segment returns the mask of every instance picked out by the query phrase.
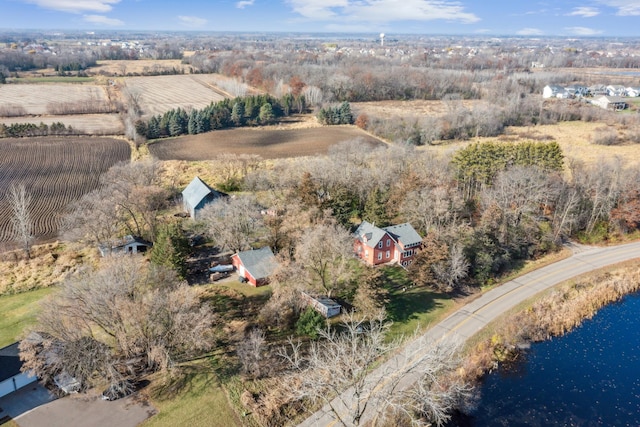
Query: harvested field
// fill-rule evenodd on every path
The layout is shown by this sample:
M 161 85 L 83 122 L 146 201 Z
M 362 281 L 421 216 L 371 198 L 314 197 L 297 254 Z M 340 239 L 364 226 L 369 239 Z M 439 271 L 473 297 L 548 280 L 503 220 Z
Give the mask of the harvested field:
M 50 125 L 56 122 L 62 122 L 66 127 L 70 126 L 81 133 L 89 135 L 120 135 L 124 134 L 124 126 L 120 117 L 118 114 L 82 114 L 83 115 L 45 116 L 32 116 L 22 117 L 0 118 L 0 123 L 7 125 L 18 123 L 29 123 L 40 124 L 41 122 Z
M 123 140 L 107 138 L 77 137 L 43 137 L 41 138 L 12 138 L 0 139 L 0 148 L 3 154 L 0 160 L 0 242 L 12 241 L 11 215 L 6 196 L 9 187 L 13 184 L 24 184 L 32 198 L 31 213 L 34 223 L 34 233 L 39 239 L 43 240 L 55 237 L 59 228 L 63 211 L 68 203 L 97 188 L 100 176 L 114 164 L 120 161 L 130 160 L 130 146 Z
M 113 110 L 104 86 L 81 84 L 42 84 L 10 84 L 0 85 L 0 98 L 2 102 L 0 106 L 0 117 L 5 117 L 31 115 L 64 114 L 65 107 L 82 109 L 74 113 L 106 112 Z
M 337 143 L 358 138 L 363 139 L 373 145 L 380 145 L 384 143 L 354 126 L 330 126 L 313 128 L 282 130 L 265 128 L 257 129 L 243 128 L 215 131 L 203 134 L 186 136 L 158 141 L 149 145 L 149 152 L 160 160 L 184 160 L 188 161 L 209 160 L 215 160 L 221 153 L 242 154 L 256 154 L 266 159 L 307 156 L 327 153 L 329 147 Z
M 217 102 L 228 96 L 215 86 L 216 76 L 203 74 L 201 75 L 179 75 L 132 77 L 123 79 L 127 90 L 141 96 L 140 103 L 145 116 L 157 115 L 176 108 L 202 108 L 213 102 Z

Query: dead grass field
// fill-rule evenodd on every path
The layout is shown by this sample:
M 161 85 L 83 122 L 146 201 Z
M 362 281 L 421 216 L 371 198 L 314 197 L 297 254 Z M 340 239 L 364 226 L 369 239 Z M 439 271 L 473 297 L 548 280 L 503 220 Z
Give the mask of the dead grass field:
M 449 108 L 447 102 L 438 100 L 412 100 L 410 101 L 387 101 L 365 102 L 357 102 L 351 103 L 352 110 L 357 114 L 365 113 L 368 115 L 382 118 L 414 116 L 422 116 L 426 115 L 433 116 L 440 116 L 446 114 Z M 479 100 L 465 100 L 460 101 L 465 108 L 472 108 L 473 106 L 484 101 Z
M 532 72 L 547 72 L 551 70 L 563 73 L 573 74 L 577 76 L 586 84 L 602 84 L 606 85 L 613 84 L 620 84 L 637 86 L 640 81 L 640 70 L 636 69 L 613 68 L 555 68 L 551 69 L 541 68 L 535 68 Z
M 104 87 L 96 85 L 84 84 L 43 84 L 10 84 L 0 85 L 0 116 L 9 115 L 2 111 L 10 110 L 14 107 L 23 110 L 22 115 L 44 115 L 48 113 L 48 108 L 49 104 L 71 104 L 94 103 L 104 105 L 109 104 L 109 99 Z
M 107 60 L 97 61 L 97 65 L 87 70 L 87 74 L 91 75 L 102 74 L 122 76 L 128 74 L 137 74 L 157 72 L 164 70 L 184 70 L 184 72 L 189 72 L 189 66 L 182 64 L 180 59 L 170 60 L 163 60 L 141 59 L 139 60 Z
M 133 93 L 141 95 L 140 103 L 145 117 L 160 114 L 175 108 L 203 108 L 212 102 L 216 102 L 225 98 L 226 94 L 215 87 L 215 75 L 178 75 L 158 76 L 130 77 L 123 79 L 126 89 Z
M 40 124 L 41 122 L 50 125 L 56 122 L 62 122 L 65 126 L 69 126 L 88 135 L 122 135 L 124 132 L 124 126 L 120 117 L 118 114 L 83 114 L 81 115 L 45 116 L 36 116 L 0 118 L 0 123 L 7 125 L 18 123 L 29 123 Z
M 296 129 L 277 129 L 263 128 L 259 129 L 243 128 L 216 131 L 203 134 L 180 137 L 155 142 L 149 145 L 149 152 L 160 160 L 184 160 L 188 161 L 209 160 L 215 160 L 221 153 L 242 154 L 256 154 L 266 159 L 308 156 L 327 153 L 330 146 L 340 142 L 360 138 L 374 145 L 384 144 L 378 139 L 373 137 L 354 126 L 329 126 L 323 127 Z
M 0 149 L 2 153 L 0 157 L 0 202 L 0 242 L 12 241 L 11 212 L 5 195 L 12 184 L 24 184 L 32 197 L 30 210 L 34 225 L 34 234 L 40 239 L 49 239 L 56 236 L 61 223 L 63 211 L 67 205 L 98 186 L 100 175 L 117 162 L 130 160 L 130 145 L 123 140 L 108 138 L 84 137 L 41 137 L 37 138 L 10 138 L 0 139 Z
M 454 151 L 476 142 L 495 141 L 507 141 L 540 140 L 557 141 L 561 147 L 567 160 L 576 159 L 588 164 L 596 164 L 605 160 L 621 159 L 627 167 L 640 167 L 640 144 L 631 144 L 607 146 L 593 144 L 590 139 L 596 130 L 609 126 L 604 123 L 575 121 L 573 122 L 562 122 L 557 124 L 528 127 L 515 127 L 507 128 L 505 135 L 493 138 L 479 138 L 462 142 L 451 143 L 443 142 L 441 145 L 421 148 L 427 150 L 436 150 L 444 153 Z M 619 134 L 624 134 L 625 130 L 619 130 Z

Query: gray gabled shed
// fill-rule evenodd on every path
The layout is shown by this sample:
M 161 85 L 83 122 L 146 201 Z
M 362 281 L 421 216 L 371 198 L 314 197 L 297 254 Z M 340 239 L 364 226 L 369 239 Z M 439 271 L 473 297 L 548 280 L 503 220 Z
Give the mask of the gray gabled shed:
M 204 182 L 198 177 L 196 176 L 182 193 L 183 203 L 183 208 L 193 219 L 197 219 L 198 211 L 203 208 L 208 204 L 221 197 L 227 196 L 226 194 L 213 189 Z

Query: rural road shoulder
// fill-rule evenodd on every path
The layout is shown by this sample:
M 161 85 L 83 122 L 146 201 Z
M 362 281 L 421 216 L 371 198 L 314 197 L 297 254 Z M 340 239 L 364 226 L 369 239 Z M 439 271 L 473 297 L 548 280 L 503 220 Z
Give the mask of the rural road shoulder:
M 579 251 L 570 257 L 521 276 L 489 291 L 478 298 L 462 307 L 427 331 L 424 335 L 425 340 L 417 340 L 407 345 L 409 348 L 417 342 L 437 342 L 446 337 L 454 336 L 464 342 L 505 312 L 538 293 L 577 276 L 608 266 L 640 257 L 640 241 L 618 246 L 593 248 Z M 316 426 L 320 427 L 337 425 L 336 419 L 327 404 L 320 410 L 298 425 L 302 427 Z M 375 384 L 381 381 L 375 376 L 388 375 L 390 366 L 404 366 L 403 355 L 398 355 L 370 374 L 370 381 Z M 344 405 L 351 406 L 352 399 L 348 390 L 331 402 L 334 407 L 346 409 Z M 414 381 L 402 381 L 404 387 L 409 387 Z M 372 417 L 365 413 L 361 421 Z

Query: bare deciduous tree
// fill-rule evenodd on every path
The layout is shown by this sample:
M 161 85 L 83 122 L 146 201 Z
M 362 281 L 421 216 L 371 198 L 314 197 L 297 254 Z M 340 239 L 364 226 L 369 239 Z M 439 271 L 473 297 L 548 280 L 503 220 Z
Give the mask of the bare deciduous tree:
M 103 378 L 115 385 L 124 378 L 135 379 L 144 372 L 170 369 L 178 362 L 185 361 L 211 348 L 214 342 L 214 315 L 207 306 L 202 304 L 193 289 L 180 282 L 173 271 L 148 264 L 138 257 L 124 256 L 107 258 L 97 271 L 85 270 L 79 276 L 68 279 L 59 291 L 43 307 L 30 339 L 21 342 L 21 353 L 25 370 L 31 370 L 45 380 L 64 372 L 83 382 L 83 386 L 93 386 Z
M 14 238 L 20 245 L 28 258 L 30 258 L 31 250 L 34 241 L 33 230 L 33 223 L 30 211 L 31 199 L 31 195 L 27 190 L 25 184 L 11 185 L 8 194 L 8 199 L 12 213 L 11 223 L 13 228 Z
M 241 362 L 243 371 L 247 374 L 254 377 L 259 377 L 261 374 L 261 364 L 263 361 L 263 352 L 265 348 L 265 333 L 260 329 L 254 327 L 247 335 L 244 340 L 239 343 L 237 349 L 237 354 Z
M 423 338 L 414 342 L 377 368 L 372 370 L 383 355 L 393 353 L 399 349 L 399 342 L 385 340 L 385 334 L 389 325 L 382 319 L 376 319 L 365 322 L 355 320 L 354 316 L 348 316 L 339 330 L 330 328 L 320 331 L 320 340 L 311 343 L 309 350 L 305 352 L 300 344 L 292 341 L 279 354 L 292 366 L 296 381 L 286 381 L 293 399 L 308 399 L 326 404 L 337 422 L 344 426 L 354 426 L 371 422 L 375 425 L 393 412 L 401 412 L 417 423 L 420 418 L 440 426 L 449 419 L 452 409 L 471 392 L 471 387 L 455 377 L 454 373 L 459 364 L 460 345 L 455 340 L 442 340 L 436 343 L 425 342 Z

